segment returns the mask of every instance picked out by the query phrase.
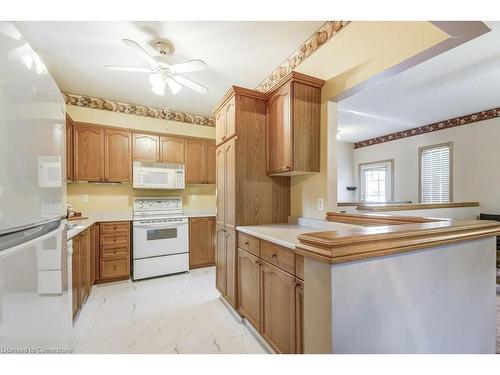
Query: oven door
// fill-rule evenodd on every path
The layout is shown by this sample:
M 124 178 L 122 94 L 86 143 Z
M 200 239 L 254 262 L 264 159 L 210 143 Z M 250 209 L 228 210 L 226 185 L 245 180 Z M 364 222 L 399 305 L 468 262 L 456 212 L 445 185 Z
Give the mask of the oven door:
M 188 223 L 187 222 L 159 223 L 154 223 L 150 224 L 134 222 L 133 229 L 133 241 L 134 245 L 133 250 L 133 258 L 138 259 L 189 252 L 188 243 Z

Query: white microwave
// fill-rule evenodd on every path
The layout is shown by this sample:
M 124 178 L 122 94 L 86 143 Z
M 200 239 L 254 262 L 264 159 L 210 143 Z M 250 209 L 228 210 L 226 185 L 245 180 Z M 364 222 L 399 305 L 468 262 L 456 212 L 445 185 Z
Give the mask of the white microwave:
M 133 189 L 185 189 L 185 179 L 184 164 L 178 164 L 162 163 L 148 162 L 134 161 L 133 166 Z

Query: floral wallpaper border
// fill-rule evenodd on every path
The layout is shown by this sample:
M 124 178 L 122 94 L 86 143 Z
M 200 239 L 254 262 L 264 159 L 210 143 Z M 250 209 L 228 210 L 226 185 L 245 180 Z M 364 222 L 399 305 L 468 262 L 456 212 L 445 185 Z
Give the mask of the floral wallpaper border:
M 330 39 L 344 28 L 350 21 L 327 21 L 303 44 L 283 63 L 277 68 L 261 83 L 257 86 L 255 90 L 263 93 L 270 91 L 280 80 L 282 78 L 292 71 Z
M 71 105 L 127 114 L 131 114 L 141 116 L 159 119 L 170 120 L 185 123 L 211 127 L 215 127 L 215 119 L 207 117 L 172 111 L 165 107 L 161 108 L 127 103 L 70 93 L 63 93 L 66 104 Z
M 410 129 L 374 138 L 354 143 L 354 149 L 360 148 L 396 140 L 432 132 L 465 125 L 498 117 L 500 117 L 500 107 L 495 108 L 479 112 L 458 117 Z

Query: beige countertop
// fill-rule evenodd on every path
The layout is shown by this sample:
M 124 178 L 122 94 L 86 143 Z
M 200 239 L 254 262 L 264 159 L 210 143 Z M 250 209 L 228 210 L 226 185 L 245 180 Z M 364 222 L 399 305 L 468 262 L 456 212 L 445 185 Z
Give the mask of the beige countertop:
M 87 219 L 67 221 L 67 225 L 78 225 L 72 229 L 67 231 L 67 240 L 70 240 L 88 228 L 92 225 L 97 222 L 124 221 L 132 221 L 132 211 L 101 211 L 99 212 L 88 212 L 82 213 L 83 217 L 88 217 Z

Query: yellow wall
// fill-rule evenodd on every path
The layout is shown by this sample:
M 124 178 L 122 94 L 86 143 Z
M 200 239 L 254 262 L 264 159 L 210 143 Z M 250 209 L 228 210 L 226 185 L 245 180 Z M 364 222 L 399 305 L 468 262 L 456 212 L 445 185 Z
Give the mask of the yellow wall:
M 302 176 L 291 177 L 291 211 L 293 216 L 324 219 L 327 211 L 336 207 L 336 105 L 328 101 L 333 97 L 377 74 L 431 47 L 448 38 L 447 34 L 428 22 L 373 22 L 353 21 L 341 32 L 330 40 L 295 69 L 300 72 L 326 80 L 321 96 L 321 160 L 320 173 Z M 317 203 L 318 198 L 324 198 L 324 211 L 318 210 Z
M 139 196 L 182 196 L 184 207 L 189 209 L 208 208 L 216 208 L 216 185 L 189 185 L 183 190 L 166 191 L 134 190 L 131 183 L 115 184 L 67 183 L 67 199 L 77 211 L 131 211 L 134 197 Z M 133 115 L 67 105 L 66 110 L 74 121 L 90 123 L 164 133 L 207 138 L 215 138 L 215 128 L 189 124 L 172 121 L 156 119 Z M 82 203 L 82 194 L 87 194 L 89 199 L 87 203 Z

